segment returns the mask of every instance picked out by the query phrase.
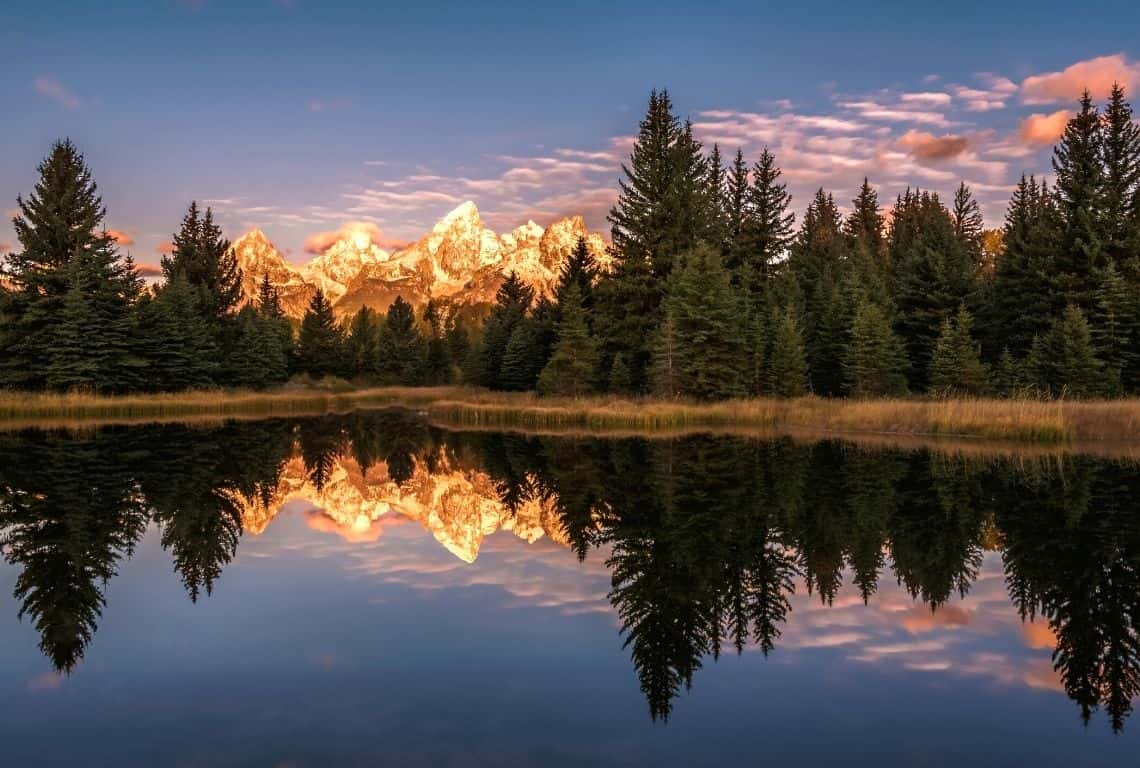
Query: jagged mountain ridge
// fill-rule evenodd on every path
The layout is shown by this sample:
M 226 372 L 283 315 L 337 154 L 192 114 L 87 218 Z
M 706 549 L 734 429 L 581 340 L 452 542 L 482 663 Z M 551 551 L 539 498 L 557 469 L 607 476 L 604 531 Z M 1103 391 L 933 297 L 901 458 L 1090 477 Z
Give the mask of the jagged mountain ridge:
M 509 531 L 531 544 L 544 536 L 564 546 L 568 541 L 553 501 L 548 498 L 527 500 L 512 511 L 503 506 L 490 475 L 459 466 L 450 453 L 442 449 L 431 464 L 416 458 L 411 476 L 399 483 L 391 477 L 384 461 L 363 469 L 352 456 L 337 457 L 320 489 L 314 484 L 300 455 L 285 463 L 276 487 L 266 498 L 230 494 L 241 510 L 244 531 L 260 536 L 287 502 L 301 501 L 310 505 L 307 514 L 310 527 L 338 534 L 348 541 L 369 541 L 381 536 L 384 525 L 401 520 L 417 521 L 447 550 L 466 563 L 475 562 L 484 538 L 498 531 Z
M 299 318 L 318 287 L 331 299 L 338 314 L 347 316 L 365 305 L 383 312 L 398 295 L 418 307 L 433 298 L 446 300 L 457 306 L 489 305 L 506 276 L 513 271 L 541 294 L 551 291 L 560 268 L 582 236 L 603 268 L 610 262 L 602 236 L 588 231 L 581 215 L 561 219 L 544 228 L 532 221 L 501 235 L 484 226 L 474 202 L 465 202 L 450 212 L 418 241 L 391 254 L 373 243 L 366 232 L 349 232 L 308 263 L 299 267 L 288 262 L 259 229 L 250 232 L 235 240 L 232 247 L 243 272 L 243 294 L 252 301 L 264 274 L 278 288 L 286 314 Z

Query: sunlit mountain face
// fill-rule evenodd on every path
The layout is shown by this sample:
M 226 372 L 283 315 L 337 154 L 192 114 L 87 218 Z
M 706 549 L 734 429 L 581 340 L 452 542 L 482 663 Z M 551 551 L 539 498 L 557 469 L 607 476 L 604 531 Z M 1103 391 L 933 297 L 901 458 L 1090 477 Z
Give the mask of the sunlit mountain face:
M 996 764 L 1078 764 L 1091 748 L 1108 763 L 1138 747 L 1130 716 L 1140 683 L 1140 523 L 1133 499 L 1140 490 L 1140 465 L 1076 455 L 1034 459 L 864 448 L 837 441 L 817 443 L 704 436 L 616 440 L 453 432 L 431 426 L 411 412 L 392 410 L 304 420 L 0 434 L 0 581 L 13 598 L 0 607 L 0 681 L 16 698 L 0 736 L 23 749 L 26 730 L 83 721 L 112 734 L 141 721 L 160 734 L 175 721 L 220 729 L 251 762 L 312 762 L 335 742 L 355 756 L 391 759 L 408 751 L 453 756 L 478 733 L 530 759 L 552 745 L 587 761 L 624 745 L 637 762 L 700 763 L 692 737 L 717 723 L 764 730 L 770 754 L 784 762 L 827 763 L 841 751 L 801 739 L 806 722 L 837 722 L 839 742 L 871 756 L 941 753 L 947 765 L 984 742 Z M 705 748 L 723 759 L 743 759 L 750 747 L 742 735 Z M 225 725 L 240 711 L 257 724 L 246 742 Z M 235 702 L 217 711 L 215 685 Z M 163 690 L 163 709 L 140 709 Z M 109 739 L 99 756 L 121 756 Z
M 309 245 L 314 257 L 300 267 L 288 262 L 259 228 L 240 236 L 231 246 L 243 275 L 243 292 L 247 301 L 255 300 L 263 278 L 278 290 L 285 314 L 300 318 L 316 290 L 321 289 L 341 316 L 351 314 L 364 306 L 384 312 L 397 296 L 419 307 L 432 298 L 464 311 L 490 304 L 506 277 L 514 273 L 541 296 L 550 293 L 562 266 L 581 238 L 604 269 L 611 261 L 601 235 L 588 231 L 581 215 L 562 218 L 544 228 L 531 221 L 501 235 L 485 226 L 475 205 L 469 201 L 454 208 L 418 241 L 399 247 L 377 242 L 381 231 L 363 224 L 350 225 L 330 238 L 313 240 Z

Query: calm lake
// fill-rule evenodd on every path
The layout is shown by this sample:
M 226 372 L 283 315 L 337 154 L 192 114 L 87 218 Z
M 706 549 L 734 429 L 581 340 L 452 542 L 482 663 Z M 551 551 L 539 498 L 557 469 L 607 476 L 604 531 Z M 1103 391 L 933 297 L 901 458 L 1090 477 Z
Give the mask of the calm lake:
M 161 426 L 0 433 L 0 689 L 5 692 L 0 731 L 4 766 L 711 765 L 1135 766 L 1140 762 L 1140 723 L 1129 719 L 1140 686 L 1140 464 L 1079 455 L 1028 457 L 892 450 L 845 443 L 700 436 L 664 439 L 590 439 L 449 431 L 431 426 L 409 411 L 387 410 L 340 416 L 202 426 Z

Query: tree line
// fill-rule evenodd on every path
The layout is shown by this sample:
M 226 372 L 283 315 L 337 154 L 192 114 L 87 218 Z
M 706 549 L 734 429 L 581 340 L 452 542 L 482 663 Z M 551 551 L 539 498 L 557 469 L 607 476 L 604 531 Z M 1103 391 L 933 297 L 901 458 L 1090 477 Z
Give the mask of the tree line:
M 300 455 L 310 482 L 322 489 L 339 460 L 352 458 L 366 474 L 381 461 L 396 484 L 410 481 L 417 467 L 445 466 L 487 474 L 507 511 L 538 501 L 549 508 L 577 558 L 604 556 L 612 579 L 611 601 L 653 717 L 669 717 L 674 700 L 710 657 L 755 646 L 765 654 L 777 651 L 794 593 L 802 587 L 827 606 L 848 593 L 872 603 L 883 580 L 896 581 L 931 610 L 969 592 L 979 575 L 984 551 L 1000 550 L 1009 599 L 1022 618 L 1047 622 L 1058 639 L 1053 664 L 1083 719 L 1103 707 L 1113 730 L 1122 729 L 1140 692 L 1140 527 L 1132 501 L 1140 490 L 1136 464 L 1081 456 L 1037 461 L 862 449 L 837 440 L 818 443 L 697 436 L 666 440 L 545 437 L 438 430 L 407 411 L 384 410 L 306 419 L 236 423 L 202 428 L 174 425 L 102 429 L 74 434 L 30 430 L 0 434 L 0 552 L 16 569 L 15 598 L 40 633 L 42 650 L 62 672 L 73 669 L 96 633 L 108 583 L 153 522 L 191 601 L 209 595 L 236 552 L 242 533 L 242 510 L 274 504 L 285 462 Z
M 728 163 L 716 145 L 708 153 L 675 113 L 668 93 L 654 91 L 619 183 L 619 199 L 610 212 L 612 266 L 602 269 L 582 239 L 562 266 L 550 295 L 540 295 L 514 273 L 505 278 L 483 323 L 460 322 L 454 306 L 432 300 L 419 313 L 401 296 L 383 314 L 366 307 L 340 323 L 327 296 L 317 290 L 297 330 L 286 317 L 266 275 L 256 301 L 243 300 L 239 267 L 210 210 L 191 205 L 162 264 L 163 282 L 150 290 L 104 228 L 105 211 L 83 158 L 68 140 L 54 145 L 32 194 L 19 200 L 14 225 L 22 250 L 7 257 L 0 300 L 0 387 L 115 392 L 227 386 L 266 387 L 299 373 L 408 385 L 463 383 L 498 389 L 571 396 L 593 393 L 640 394 L 708 400 L 752 396 L 886 397 L 907 395 L 1116 397 L 1140 392 L 1140 132 L 1122 87 L 1116 85 L 1102 110 L 1085 94 L 1053 153 L 1054 183 L 1023 176 L 1012 194 L 1002 229 L 987 231 L 971 189 L 963 182 L 948 204 L 932 191 L 906 189 L 885 214 L 873 185 L 866 178 L 844 216 L 832 193 L 817 190 L 798 225 L 780 167 L 767 149 L 750 165 L 739 149 Z
M 908 189 L 896 198 L 888 217 L 866 178 L 845 216 L 825 189 L 816 191 L 798 227 L 776 158 L 766 148 L 751 166 L 740 151 L 726 164 L 716 144 L 708 154 L 674 113 L 668 92 L 653 92 L 620 182 L 619 199 L 611 211 L 613 268 L 601 272 L 583 244 L 564 266 L 552 299 L 537 299 L 512 277 L 502 288 L 480 338 L 474 341 L 470 380 L 495 389 L 529 389 L 572 396 L 588 392 L 644 393 L 711 400 L 731 397 L 804 395 L 874 397 L 916 394 L 954 395 L 1112 397 L 1140 391 L 1140 133 L 1122 87 L 1115 85 L 1102 111 L 1085 94 L 1053 153 L 1054 184 L 1024 176 L 1014 190 L 1002 229 L 987 231 L 971 189 L 963 182 L 948 203 L 930 191 Z

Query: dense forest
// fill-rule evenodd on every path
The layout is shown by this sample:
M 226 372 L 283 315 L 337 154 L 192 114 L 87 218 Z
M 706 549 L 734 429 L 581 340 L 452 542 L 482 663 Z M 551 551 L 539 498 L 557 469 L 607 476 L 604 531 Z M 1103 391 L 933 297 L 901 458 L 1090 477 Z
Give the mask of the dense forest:
M 726 163 L 717 145 L 706 151 L 663 91 L 653 93 L 621 179 L 618 200 L 610 213 L 613 267 L 601 270 L 583 241 L 566 262 L 551 296 L 540 295 L 513 274 L 507 277 L 482 325 L 462 323 L 446 303 L 430 302 L 419 310 L 398 298 L 384 314 L 365 308 L 341 323 L 319 291 L 297 329 L 285 317 L 267 277 L 255 303 L 242 299 L 239 267 L 211 212 L 191 205 L 162 264 L 162 283 L 149 288 L 104 229 L 105 211 L 84 159 L 69 141 L 57 143 L 41 166 L 35 191 L 19 201 L 14 226 L 22 250 L 6 257 L 0 294 L 0 387 L 23 390 L 118 392 L 216 387 L 267 387 L 297 374 L 406 385 L 457 383 L 570 396 L 592 393 L 645 394 L 706 400 L 752 396 L 894 396 L 1115 397 L 1140 392 L 1140 130 L 1120 86 L 1100 110 L 1085 94 L 1053 152 L 1053 184 L 1029 175 L 1016 184 L 1002 229 L 986 230 L 977 201 L 963 182 L 948 203 L 933 192 L 909 188 L 897 196 L 887 215 L 870 180 L 865 180 L 844 216 L 831 191 L 817 191 L 798 224 L 775 156 L 765 149 L 751 165 L 739 151 Z
M 34 431 L 0 433 L 0 465 L 7 469 L 0 491 L 0 550 L 17 571 L 14 596 L 41 636 L 41 649 L 62 672 L 76 667 L 96 633 L 109 582 L 153 523 L 191 600 L 206 599 L 238 550 L 245 504 L 275 504 L 284 465 L 300 455 L 310 483 L 322 488 L 339 461 L 353 459 L 365 475 L 383 461 L 389 479 L 404 485 L 418 468 L 449 467 L 487 474 L 508 512 L 537 501 L 553 508 L 553 520 L 578 558 L 604 558 L 613 583 L 609 596 L 652 717 L 669 717 L 675 697 L 718 655 L 754 647 L 766 654 L 779 649 L 796 590 L 805 588 L 825 605 L 853 596 L 872 604 L 883 583 L 896 582 L 930 610 L 971 592 L 987 551 L 999 549 L 1009 600 L 1022 618 L 1046 622 L 1057 637 L 1053 663 L 1064 689 L 1086 721 L 1102 707 L 1113 730 L 1122 729 L 1140 692 L 1140 519 L 1133 513 L 1140 475 L 1136 463 L 1078 456 L 1040 460 L 862 449 L 849 443 L 720 438 L 705 435 L 667 440 L 544 437 L 438 430 L 406 411 L 378 411 L 308 419 L 232 423 L 204 428 L 178 424 L 69 433 Z

